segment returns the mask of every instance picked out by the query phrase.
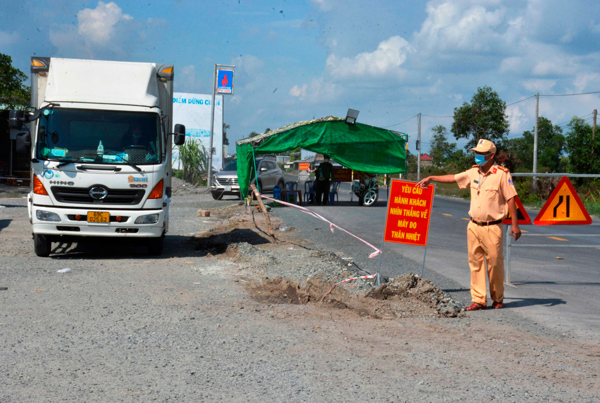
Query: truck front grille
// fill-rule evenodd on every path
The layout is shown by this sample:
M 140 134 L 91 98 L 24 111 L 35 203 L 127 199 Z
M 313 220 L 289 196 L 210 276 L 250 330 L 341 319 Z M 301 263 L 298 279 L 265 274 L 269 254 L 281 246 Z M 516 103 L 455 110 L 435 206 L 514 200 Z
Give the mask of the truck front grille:
M 105 188 L 109 191 L 105 199 L 97 200 L 90 196 L 90 188 L 58 187 L 51 187 L 51 191 L 57 201 L 63 203 L 73 203 L 115 205 L 120 205 L 127 204 L 134 205 L 139 204 L 143 197 L 144 197 L 145 191 L 140 189 L 115 189 Z

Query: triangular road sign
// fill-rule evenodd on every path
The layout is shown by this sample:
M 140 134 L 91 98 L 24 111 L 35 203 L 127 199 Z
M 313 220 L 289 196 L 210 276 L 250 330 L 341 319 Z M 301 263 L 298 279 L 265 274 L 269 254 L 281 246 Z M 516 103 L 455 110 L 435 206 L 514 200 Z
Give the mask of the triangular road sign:
M 525 209 L 523 205 L 518 196 L 515 196 L 515 202 L 517 210 L 517 221 L 519 225 L 527 225 L 531 224 L 531 219 Z M 512 224 L 511 215 L 510 217 L 510 211 L 502 222 L 504 224 Z
M 567 176 L 561 178 L 558 184 L 537 216 L 534 220 L 534 225 L 584 225 L 591 224 L 592 220 Z

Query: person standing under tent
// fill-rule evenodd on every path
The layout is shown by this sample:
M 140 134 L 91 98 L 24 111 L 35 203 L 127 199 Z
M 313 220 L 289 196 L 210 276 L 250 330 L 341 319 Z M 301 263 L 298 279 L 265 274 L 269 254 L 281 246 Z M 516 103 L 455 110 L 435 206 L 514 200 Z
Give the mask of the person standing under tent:
M 333 165 L 329 162 L 330 158 L 328 155 L 324 155 L 324 161 L 321 163 L 316 171 L 315 185 L 316 201 L 316 205 L 327 205 L 329 200 L 329 193 L 331 181 L 333 178 Z

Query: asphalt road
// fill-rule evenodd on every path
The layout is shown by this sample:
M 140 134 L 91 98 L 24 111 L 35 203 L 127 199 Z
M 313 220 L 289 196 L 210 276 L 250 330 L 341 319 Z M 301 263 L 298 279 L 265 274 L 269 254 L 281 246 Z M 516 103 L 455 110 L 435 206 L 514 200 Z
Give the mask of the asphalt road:
M 600 237 L 600 222 L 596 218 L 590 226 L 522 226 L 523 236 L 511 248 L 511 283 L 505 287 L 505 308 L 513 310 L 532 322 L 545 326 L 563 334 L 570 334 L 600 342 Z M 455 198 L 435 197 L 429 231 L 424 274 L 465 303 L 470 303 L 469 287 L 470 278 L 467 260 L 466 228 L 468 221 L 469 202 Z M 383 256 L 381 260 L 365 258 L 373 250 L 341 232 L 330 234 L 327 225 L 296 210 L 285 208 L 276 212 L 307 236 L 327 248 L 353 259 L 360 267 L 369 272 L 379 272 L 384 276 L 393 276 L 410 271 L 421 273 L 425 249 L 421 247 L 387 243 L 383 245 Z M 349 191 L 350 186 L 347 182 L 341 186 L 338 205 L 332 206 L 310 206 L 313 210 L 377 247 L 381 247 L 386 216 L 386 189 L 380 190 L 380 199 L 373 207 L 358 207 L 355 195 L 351 203 Z M 527 211 L 533 220 L 538 211 Z M 596 246 L 583 248 L 574 245 Z

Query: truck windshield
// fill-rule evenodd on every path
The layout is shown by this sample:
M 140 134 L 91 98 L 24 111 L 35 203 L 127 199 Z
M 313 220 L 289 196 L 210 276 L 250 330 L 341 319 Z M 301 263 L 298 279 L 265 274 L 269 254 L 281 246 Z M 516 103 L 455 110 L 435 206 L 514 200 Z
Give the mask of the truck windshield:
M 57 160 L 65 162 L 85 162 L 105 164 L 132 164 L 137 165 L 156 164 L 162 161 L 159 115 L 155 113 L 129 112 L 98 110 L 68 109 L 55 108 L 43 110 L 40 120 L 37 136 L 36 151 L 36 158 L 43 160 Z

